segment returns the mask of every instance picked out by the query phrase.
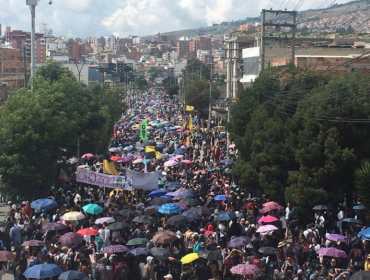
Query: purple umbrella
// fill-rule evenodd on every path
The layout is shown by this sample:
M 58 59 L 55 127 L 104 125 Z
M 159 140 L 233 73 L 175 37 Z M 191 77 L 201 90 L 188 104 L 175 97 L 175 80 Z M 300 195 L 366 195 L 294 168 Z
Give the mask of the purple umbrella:
M 340 250 L 337 249 L 333 247 L 328 247 L 330 248 L 321 248 L 316 252 L 319 254 L 330 257 L 335 258 L 347 258 L 347 254 L 344 251 Z
M 83 236 L 73 232 L 69 232 L 61 236 L 58 241 L 62 243 L 62 245 L 68 246 L 72 246 L 80 244 L 83 240 L 84 239 Z
M 338 241 L 343 242 L 347 241 L 346 240 L 346 237 L 342 235 L 338 234 L 328 234 L 326 235 L 326 239 L 329 239 L 327 240 L 338 242 Z
M 244 246 L 250 243 L 251 242 L 250 238 L 249 238 L 245 236 L 239 236 L 241 237 L 237 237 L 233 239 L 228 243 L 228 247 L 232 248 Z
M 101 250 L 102 253 L 114 253 L 127 252 L 129 251 L 128 248 L 122 245 L 110 245 L 106 247 Z
M 278 228 L 272 225 L 266 225 L 259 227 L 256 232 L 262 233 L 265 232 L 277 230 Z
M 188 207 L 184 204 L 180 202 L 176 202 L 178 203 L 174 203 L 176 204 L 180 207 L 182 211 L 184 211 L 188 210 Z
M 127 156 L 123 156 L 122 158 L 122 162 L 124 163 L 127 163 L 132 161 L 132 158 L 131 157 L 126 155 Z
M 233 267 L 229 270 L 233 273 L 231 274 L 246 275 L 254 275 L 259 273 L 259 269 L 256 265 L 250 264 L 240 264 L 238 265 Z

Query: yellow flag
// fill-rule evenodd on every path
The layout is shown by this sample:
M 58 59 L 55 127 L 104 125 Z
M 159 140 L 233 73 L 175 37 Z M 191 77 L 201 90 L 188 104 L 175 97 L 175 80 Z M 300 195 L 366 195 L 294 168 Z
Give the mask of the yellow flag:
M 110 162 L 107 160 L 103 160 L 103 173 L 108 174 L 115 175 L 119 175 L 119 174 L 115 167 L 114 162 Z
M 194 106 L 192 106 L 186 105 L 186 111 L 194 111 Z
M 187 142 L 187 146 L 191 145 L 190 144 L 190 138 L 189 136 L 186 138 Z
M 156 159 L 161 159 L 162 157 L 162 153 L 161 153 L 157 151 L 156 152 Z
M 155 151 L 155 146 L 145 146 L 145 153 L 155 152 L 156 150 Z
M 192 117 L 190 114 L 189 121 L 189 129 L 192 134 L 193 131 L 193 126 Z

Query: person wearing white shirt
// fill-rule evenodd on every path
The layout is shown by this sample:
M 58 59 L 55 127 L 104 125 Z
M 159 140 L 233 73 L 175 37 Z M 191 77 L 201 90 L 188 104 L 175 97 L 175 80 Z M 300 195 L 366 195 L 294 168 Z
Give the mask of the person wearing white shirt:
M 344 217 L 344 214 L 341 208 L 339 207 L 338 209 L 339 211 L 337 215 L 337 220 L 338 218 L 337 225 L 337 226 L 341 235 L 343 234 L 342 225 L 342 221 Z
M 103 244 L 104 244 L 105 236 L 105 232 L 104 228 L 100 225 L 98 226 L 100 227 L 98 231 L 100 236 L 100 238 Z
M 111 245 L 110 237 L 111 235 L 110 230 L 109 230 L 107 222 L 105 222 L 103 223 L 104 233 L 104 247 L 106 247 L 110 245 Z

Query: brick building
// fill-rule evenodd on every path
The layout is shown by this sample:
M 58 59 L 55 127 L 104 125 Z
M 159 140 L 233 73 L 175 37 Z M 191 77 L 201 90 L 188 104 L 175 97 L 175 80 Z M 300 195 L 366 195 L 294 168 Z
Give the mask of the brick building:
M 178 54 L 179 58 L 187 58 L 189 55 L 189 41 L 178 41 L 177 44 Z
M 207 37 L 198 36 L 197 38 L 198 44 L 198 49 L 200 50 L 211 51 L 211 38 Z
M 11 91 L 19 88 L 24 87 L 24 73 L 23 58 L 23 54 L 21 50 L 13 48 L 0 48 L 0 82 L 7 84 L 7 89 Z M 29 59 L 27 59 L 26 64 L 26 69 L 30 68 L 29 67 Z
M 67 46 L 68 52 L 68 56 L 71 58 L 76 59 L 80 59 L 83 57 L 81 56 L 87 55 L 86 47 L 85 44 L 79 44 L 78 42 L 74 42 L 74 43 Z

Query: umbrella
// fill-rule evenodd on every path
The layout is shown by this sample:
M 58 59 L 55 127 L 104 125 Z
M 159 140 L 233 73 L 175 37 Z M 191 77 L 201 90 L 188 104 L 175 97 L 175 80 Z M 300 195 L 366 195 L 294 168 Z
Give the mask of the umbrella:
M 328 238 L 328 240 L 337 242 L 339 241 L 341 242 L 345 242 L 346 241 L 346 237 L 342 235 L 338 234 L 328 234 L 324 237 L 326 237 L 327 240 Z
M 186 164 L 192 164 L 192 161 L 191 161 L 187 159 L 180 161 Z
M 268 205 L 264 207 L 260 210 L 260 213 L 265 213 L 279 209 L 280 205 L 276 204 L 271 204 L 269 205 Z
M 252 264 L 238 264 L 230 269 L 230 271 L 232 274 L 245 275 L 254 275 L 259 273 L 259 269 L 256 265 Z
M 358 233 L 358 237 L 359 237 L 366 240 L 370 240 L 370 227 L 367 228 L 363 230 Z
M 91 153 L 89 153 L 82 155 L 81 159 L 82 158 L 90 158 L 95 156 Z
M 32 202 L 31 203 L 31 208 L 38 210 L 50 210 L 58 207 L 58 205 L 54 200 L 50 199 L 38 199 Z
M 136 217 L 139 214 L 133 210 L 127 209 L 123 209 L 125 210 L 122 210 L 118 212 L 119 214 L 120 215 L 125 218 L 125 217 L 129 217 L 130 216 L 132 218 Z
M 370 271 L 359 271 L 355 273 L 350 277 L 350 280 L 370 280 Z
M 211 215 L 211 212 L 208 207 L 204 206 L 199 206 L 195 207 L 191 207 L 189 210 L 191 212 L 195 212 L 200 215 Z
M 276 217 L 268 215 L 269 216 L 264 216 L 259 219 L 258 222 L 259 223 L 263 223 L 261 222 L 267 223 L 274 222 L 278 220 Z
M 148 251 L 155 257 L 163 260 L 167 260 L 171 255 L 169 251 L 167 249 L 158 247 L 154 247 Z
M 151 224 L 156 223 L 156 219 L 153 218 L 153 217 L 142 215 L 136 217 L 131 221 L 138 223 L 147 224 Z
M 157 232 L 153 237 L 153 241 L 160 244 L 165 244 L 169 243 L 174 242 L 177 238 L 176 234 L 171 231 L 167 230 L 162 230 L 164 231 Z
M 159 197 L 155 198 L 152 200 L 151 200 L 150 204 L 152 205 L 156 205 L 160 206 L 167 203 L 171 202 L 173 200 L 166 198 L 157 198 Z
M 179 213 L 180 211 L 181 213 L 181 207 L 174 203 L 167 203 L 165 204 L 164 204 L 158 208 L 158 212 L 164 214 L 170 215 Z
M 140 248 L 136 248 L 128 252 L 129 255 L 129 253 L 135 256 L 142 255 L 146 255 L 148 254 L 148 250 L 147 248 L 139 247 Z
M 227 147 L 230 148 L 235 148 L 235 144 L 231 144 Z
M 199 204 L 199 203 L 196 199 L 187 197 L 186 198 L 182 198 L 179 202 L 187 206 L 191 206 L 190 207 L 194 206 L 198 206 Z
M 187 151 L 186 150 L 185 148 L 179 148 L 175 150 L 174 153 L 177 154 L 183 154 Z
M 276 202 L 274 201 L 270 201 L 268 202 L 267 202 L 261 205 L 263 206 L 263 207 L 271 205 L 278 205 L 276 206 L 280 205 Z
M 224 164 L 230 164 L 234 163 L 234 161 L 230 159 L 222 159 L 224 160 L 220 160 L 219 163 Z
M 24 242 L 23 241 L 22 246 L 27 246 L 42 247 L 46 245 L 46 243 L 42 241 L 36 240 L 29 240 Z
M 203 258 L 209 260 L 217 260 L 217 253 L 215 251 L 205 250 L 201 250 L 198 252 L 198 256 L 201 258 Z
M 88 276 L 84 273 L 85 272 L 74 270 L 69 270 L 64 272 L 59 275 L 58 280 L 72 280 L 83 279 Z
M 108 225 L 108 229 L 113 230 L 119 230 L 130 227 L 130 225 L 124 221 L 119 221 Z
M 317 252 L 317 254 L 320 254 L 324 256 L 335 258 L 347 258 L 347 256 L 346 252 L 343 251 L 335 248 L 334 247 L 330 247 L 328 248 L 320 248 Z
M 198 253 L 191 253 L 186 255 L 180 260 L 182 264 L 186 264 L 190 263 L 199 258 L 199 257 Z
M 311 209 L 319 211 L 322 210 L 327 210 L 328 209 L 326 205 L 317 205 Z
M 59 242 L 63 243 L 61 244 L 67 246 L 72 246 L 80 244 L 84 239 L 82 235 L 72 232 L 68 232 L 70 233 L 66 233 L 59 237 L 58 243 Z
M 361 220 L 352 218 L 346 218 L 342 220 L 343 222 L 352 223 L 362 224 L 363 222 Z
M 84 235 L 92 235 L 96 236 L 100 234 L 99 233 L 97 230 L 89 228 L 83 228 L 85 229 L 81 229 L 77 231 L 77 233 L 83 236 Z
M 175 195 L 172 196 L 180 196 L 193 197 L 195 196 L 193 192 L 188 189 L 182 188 L 179 189 L 174 192 Z
M 365 206 L 363 205 L 357 205 L 352 208 L 355 210 L 364 210 L 365 208 Z
M 7 251 L 0 251 L 0 261 L 2 262 L 6 262 L 10 260 L 12 260 L 16 258 L 16 255 L 11 252 Z
M 48 223 L 44 225 L 43 224 L 43 228 L 46 232 L 46 230 L 52 230 L 56 231 L 65 229 L 67 226 L 63 224 L 59 223 L 58 223 L 52 222 L 54 223 Z
M 73 211 L 75 212 L 69 212 L 65 213 L 62 217 L 63 220 L 70 221 L 75 221 L 79 220 L 84 219 L 84 215 L 80 212 L 79 212 Z
M 277 254 L 278 252 L 277 248 L 271 247 L 261 247 L 258 249 L 258 253 L 259 252 L 262 254 L 266 255 L 270 255 Z
M 127 163 L 132 161 L 132 158 L 131 157 L 126 155 L 127 156 L 123 156 L 121 160 L 122 160 L 123 163 Z
M 145 238 L 136 238 L 129 240 L 126 245 L 129 246 L 144 245 L 149 242 L 149 240 Z
M 143 158 L 137 158 L 139 159 L 135 159 L 133 162 L 133 164 L 143 163 L 141 162 L 143 162 Z
M 153 206 L 149 206 L 144 209 L 144 214 L 146 215 L 150 215 L 156 213 L 158 208 L 160 207 L 156 205 L 151 205 Z
M 115 253 L 125 252 L 129 251 L 126 246 L 120 245 L 111 245 L 104 247 L 101 251 L 101 253 L 106 253 L 110 254 Z
M 30 278 L 40 279 L 53 277 L 58 275 L 62 273 L 63 271 L 62 269 L 55 264 L 49 263 L 51 264 L 46 263 L 45 264 L 41 264 L 35 265 L 26 269 L 26 270 L 23 274 L 25 277 Z
M 103 208 L 100 206 L 96 204 L 91 204 L 91 203 L 89 204 L 84 206 L 83 209 L 86 213 L 93 214 L 98 214 L 103 212 Z
M 167 220 L 167 224 L 177 226 L 183 225 L 189 220 L 184 216 L 180 215 L 176 215 L 171 217 Z
M 151 191 L 148 196 L 149 197 L 160 197 L 166 194 L 167 192 L 166 190 L 162 189 L 157 189 L 152 191 Z
M 182 215 L 183 216 L 184 216 L 189 220 L 200 220 L 202 219 L 200 215 L 197 213 L 196 212 L 186 211 L 187 212 L 183 212 Z
M 104 217 L 97 219 L 95 222 L 95 224 L 104 224 L 102 223 L 107 222 L 108 224 L 110 223 L 114 223 L 115 221 L 115 219 L 111 217 Z
M 216 219 L 216 221 L 227 221 L 231 220 L 236 217 L 236 216 L 235 212 L 222 212 L 220 213 L 219 213 Z
M 119 156 L 113 156 L 109 159 L 112 161 L 122 161 L 122 158 Z
M 228 246 L 228 247 L 232 248 L 245 246 L 251 242 L 250 238 L 249 238 L 245 236 L 239 236 L 241 237 L 237 237 L 229 241 Z
M 184 211 L 188 210 L 188 207 L 186 205 L 179 202 L 174 203 L 176 204 L 180 207 L 182 211 Z
M 164 164 L 164 167 L 172 167 L 178 164 L 177 163 L 177 162 L 172 160 L 168 160 L 170 161 L 166 161 Z
M 279 229 L 275 226 L 271 225 L 263 225 L 265 226 L 260 226 L 257 230 L 256 232 L 262 233 L 264 232 L 273 231 Z
M 231 198 L 225 195 L 216 195 L 214 198 L 214 200 L 219 201 L 225 201 L 230 199 Z

